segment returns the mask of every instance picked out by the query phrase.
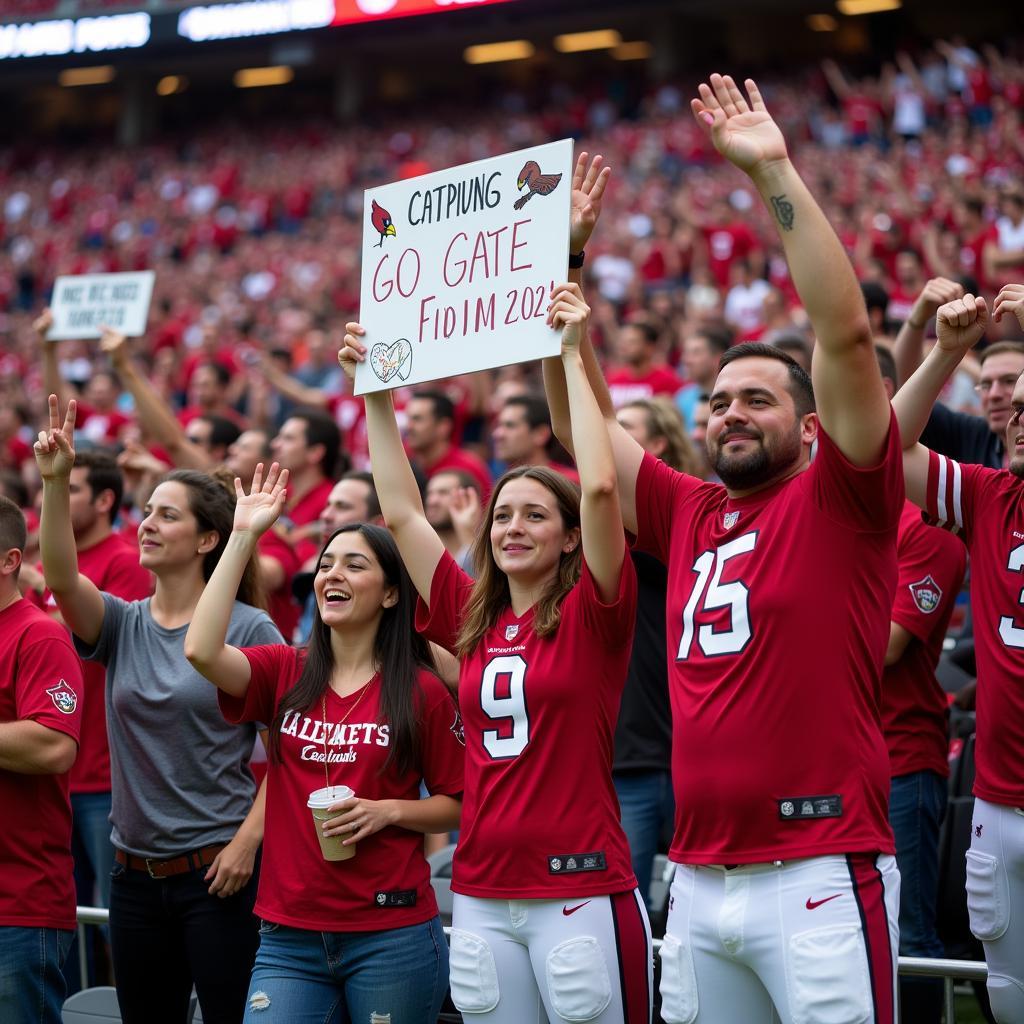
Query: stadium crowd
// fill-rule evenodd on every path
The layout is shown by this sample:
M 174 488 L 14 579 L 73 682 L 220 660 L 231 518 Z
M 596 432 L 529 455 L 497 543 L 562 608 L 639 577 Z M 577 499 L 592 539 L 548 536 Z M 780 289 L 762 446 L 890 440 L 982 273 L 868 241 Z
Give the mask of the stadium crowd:
M 607 788 L 585 742 L 573 771 L 591 773 L 596 821 L 619 801 L 626 844 L 608 839 L 609 883 L 559 879 L 558 901 L 584 899 L 609 920 L 579 916 L 624 963 L 651 938 L 643 906 L 632 904 L 631 867 L 645 899 L 653 854 L 675 815 L 664 621 L 667 579 L 651 553 L 679 569 L 654 510 L 683 500 L 659 474 L 668 468 L 743 493 L 704 444 L 725 377 L 745 363 L 776 361 L 808 393 L 811 358 L 842 361 L 832 316 L 866 304 L 872 368 L 863 385 L 866 449 L 822 394 L 814 476 L 838 491 L 852 469 L 902 541 L 925 527 L 902 506 L 897 433 L 868 415 L 883 386 L 889 399 L 913 376 L 895 410 L 908 453 L 907 495 L 975 542 L 958 506 L 941 491 L 963 461 L 1001 470 L 1014 459 L 1005 432 L 1021 415 L 1013 395 L 1024 354 L 1024 63 L 1018 50 L 951 41 L 897 55 L 874 76 L 830 63 L 762 82 L 763 99 L 860 283 L 855 302 L 828 258 L 821 274 L 842 293 L 833 315 L 808 298 L 805 230 L 722 140 L 720 119 L 736 115 L 727 86 L 703 87 L 691 118 L 686 88 L 666 83 L 632 99 L 555 89 L 544 114 L 532 113 L 536 96 L 505 94 L 500 116 L 413 119 L 382 127 L 280 126 L 260 134 L 225 126 L 130 153 L 7 153 L 0 244 L 0 492 L 22 511 L 27 527 L 17 584 L 27 603 L 63 616 L 88 662 L 85 679 L 63 631 L 51 633 L 69 689 L 87 688 L 80 753 L 70 779 L 80 903 L 109 902 L 111 872 L 121 891 L 113 937 L 124 1020 L 154 1019 L 144 965 L 157 959 L 186 994 L 194 981 L 208 1021 L 257 1014 L 280 964 L 311 951 L 288 944 L 288 929 L 329 932 L 336 915 L 359 919 L 358 892 L 317 907 L 325 862 L 287 841 L 305 827 L 281 810 L 314 776 L 280 774 L 257 792 L 245 768 L 257 728 L 274 723 L 270 745 L 344 724 L 368 691 L 363 674 L 385 666 L 386 684 L 372 697 L 401 739 L 377 768 L 393 776 L 387 800 L 351 802 L 327 822 L 328 835 L 389 836 L 384 856 L 415 862 L 423 835 L 455 830 L 463 788 L 459 716 L 433 674 L 455 689 L 461 660 L 483 670 L 495 621 L 467 640 L 461 616 L 484 615 L 466 594 L 472 576 L 504 598 L 503 644 L 514 641 L 529 607 L 514 558 L 488 563 L 486 538 L 514 493 L 525 508 L 558 498 L 563 553 L 579 579 L 543 614 L 567 617 L 560 640 L 598 676 L 629 673 Z M 357 312 L 363 188 L 568 135 L 594 147 L 612 174 L 582 159 L 575 184 L 571 252 L 587 252 L 552 299 L 552 322 L 563 330 L 562 377 L 526 364 L 396 391 L 387 402 L 354 398 L 348 372 L 361 353 Z M 944 741 L 894 769 L 890 810 L 903 882 L 924 896 L 899 910 L 902 952 L 941 956 L 934 929 L 935 850 L 917 864 L 901 858 L 900 835 L 936 844 L 947 770 Z M 97 342 L 46 342 L 48 297 L 57 274 L 155 269 L 150 330 L 139 340 L 108 330 Z M 942 577 L 907 539 L 896 604 L 884 616 L 887 673 L 911 650 L 930 682 L 967 564 L 959 541 L 944 549 Z M 509 891 L 463 865 L 460 937 L 452 945 L 453 995 L 469 1019 L 509 1020 L 467 982 L 487 933 L 498 948 L 502 928 L 479 908 L 489 898 L 540 898 L 548 877 Z M 503 825 L 486 772 L 467 758 L 462 865 L 500 862 L 487 831 Z M 602 1006 L 552 983 L 536 997 L 551 1019 L 639 1020 L 643 970 Z M 810 811 L 778 809 L 811 820 L 827 853 L 847 853 L 857 901 L 872 898 L 858 847 L 828 831 L 843 812 L 840 796 L 808 796 Z M 369 883 L 398 926 L 424 923 L 429 884 L 419 865 L 414 890 L 390 888 L 386 871 Z M 183 938 L 158 934 L 161 913 L 144 877 L 176 877 L 183 856 L 196 885 L 179 893 Z M 137 679 L 139 707 L 108 710 L 122 791 L 113 797 L 114 849 L 104 839 L 111 787 L 102 693 Z M 622 496 L 609 483 L 625 443 L 596 429 L 607 397 L 625 434 L 648 453 Z M 198 751 L 185 759 L 160 689 L 168 679 L 196 689 L 187 713 Z M 1004 962 L 988 986 L 999 1022 L 1024 1021 L 1024 984 Z M 341 563 L 381 574 L 353 588 L 377 607 L 353 632 L 340 609 Z M 256 933 L 248 934 L 265 810 L 288 824 L 264 850 L 260 958 L 250 987 Z M 928 985 L 900 989 L 905 1021 L 939 1022 L 939 991 Z M 434 954 L 408 944 L 425 1005 L 408 1013 L 436 1014 L 445 985 L 426 981 Z M 888 741 L 931 700 L 934 688 L 882 713 Z M 697 993 L 663 986 L 667 1020 L 695 1021 Z M 335 706 L 294 703 L 294 693 L 323 694 L 325 677 L 350 681 Z M 888 1007 L 871 948 L 873 1021 L 894 1020 L 893 976 Z M 229 597 L 245 594 L 257 566 L 267 593 L 267 615 Z M 635 609 L 638 642 L 629 665 L 614 623 Z M 209 887 L 234 908 L 206 918 L 189 908 Z M 415 691 L 430 703 L 422 721 L 398 723 L 400 702 Z M 677 664 L 711 639 L 693 628 L 696 588 Z M 370 913 L 350 953 L 380 958 Z M 142 793 L 123 781 L 151 777 L 156 764 L 168 790 Z M 861 545 L 869 513 L 860 507 L 841 527 Z M 523 942 L 575 935 L 556 917 Z M 873 865 L 891 902 L 894 862 Z M 405 644 L 409 657 L 369 655 L 385 642 Z M 918 433 L 939 462 L 913 461 Z M 596 386 L 585 325 L 608 387 Z M 945 720 L 945 705 L 924 715 L 919 733 Z M 517 732 L 488 740 L 504 760 Z M 618 550 L 624 523 L 644 550 Z M 994 947 L 1002 935 L 992 922 L 974 933 Z M 772 964 L 758 974 L 779 1005 Z M 164 815 L 203 793 L 194 814 Z M 1020 772 L 987 763 L 987 781 Z M 349 1008 L 371 1006 L 353 982 Z M 690 575 L 712 573 L 699 550 Z M 60 714 L 74 700 L 46 690 Z M 913 773 L 916 790 L 898 793 L 897 780 Z M 1010 804 L 989 786 L 984 806 Z M 41 770 L 65 769 L 63 748 Z M 523 968 L 500 963 L 503 985 Z M 686 981 L 681 959 L 665 975 Z

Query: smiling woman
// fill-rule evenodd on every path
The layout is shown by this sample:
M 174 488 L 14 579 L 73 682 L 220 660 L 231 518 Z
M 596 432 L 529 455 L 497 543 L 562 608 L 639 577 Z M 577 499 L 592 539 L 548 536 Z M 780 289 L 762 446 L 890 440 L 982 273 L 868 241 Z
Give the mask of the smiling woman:
M 256 864 L 263 833 L 263 803 L 248 768 L 257 727 L 226 723 L 207 684 L 186 661 L 181 643 L 205 588 L 226 548 L 235 504 L 231 495 L 215 477 L 189 471 L 172 472 L 155 488 L 139 530 L 141 565 L 153 572 L 157 584 L 152 598 L 128 602 L 99 590 L 79 571 L 71 518 L 69 475 L 74 462 L 75 403 L 71 403 L 62 427 L 55 396 L 50 399 L 50 430 L 41 432 L 34 451 L 44 484 L 40 543 L 46 581 L 82 655 L 106 666 L 107 719 L 111 761 L 113 843 L 116 851 L 110 898 L 111 942 L 121 1015 L 127 1023 L 183 1021 L 194 984 L 206 1019 L 240 1021 L 258 937 L 252 915 L 256 886 Z M 247 559 L 234 588 L 223 598 L 230 639 L 242 645 L 280 642 L 280 635 L 264 611 L 255 562 Z M 161 1001 L 155 1008 L 152 997 L 152 964 L 161 963 Z

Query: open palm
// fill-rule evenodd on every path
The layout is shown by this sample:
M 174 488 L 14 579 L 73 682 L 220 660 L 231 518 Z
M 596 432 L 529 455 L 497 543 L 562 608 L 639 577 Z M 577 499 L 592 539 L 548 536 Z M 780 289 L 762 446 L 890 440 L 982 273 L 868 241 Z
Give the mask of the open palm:
M 257 536 L 262 535 L 276 522 L 284 508 L 288 475 L 288 469 L 282 470 L 276 462 L 271 465 L 265 481 L 263 477 L 263 463 L 258 464 L 255 470 L 250 493 L 246 495 L 239 478 L 235 479 L 236 502 L 233 529 L 238 532 L 249 532 Z
M 75 454 L 73 440 L 76 417 L 76 403 L 73 399 L 69 403 L 63 425 L 61 425 L 57 395 L 50 394 L 48 402 L 49 412 L 49 429 L 40 431 L 33 449 L 40 475 L 45 480 L 68 478 L 75 461 Z
M 710 78 L 710 84 L 702 83 L 699 87 L 699 97 L 691 100 L 691 108 L 699 124 L 709 133 L 717 150 L 734 165 L 749 174 L 761 166 L 788 157 L 784 137 L 767 110 L 756 85 L 750 78 L 745 81 L 748 98 L 744 96 L 731 77 L 714 74 Z
M 603 159 L 601 155 L 596 155 L 588 165 L 588 152 L 582 152 L 577 160 L 572 181 L 570 218 L 570 253 L 578 253 L 583 250 L 592 233 L 600 215 L 603 196 L 611 172 L 608 167 L 602 167 Z

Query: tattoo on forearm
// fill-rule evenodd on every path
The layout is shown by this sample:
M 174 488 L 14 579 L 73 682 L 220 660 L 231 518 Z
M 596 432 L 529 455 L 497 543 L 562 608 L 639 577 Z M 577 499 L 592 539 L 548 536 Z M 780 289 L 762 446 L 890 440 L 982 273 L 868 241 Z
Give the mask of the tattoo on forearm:
M 793 206 L 786 198 L 785 194 L 775 196 L 770 196 L 773 211 L 782 230 L 787 232 L 792 229 L 794 220 L 794 210 Z

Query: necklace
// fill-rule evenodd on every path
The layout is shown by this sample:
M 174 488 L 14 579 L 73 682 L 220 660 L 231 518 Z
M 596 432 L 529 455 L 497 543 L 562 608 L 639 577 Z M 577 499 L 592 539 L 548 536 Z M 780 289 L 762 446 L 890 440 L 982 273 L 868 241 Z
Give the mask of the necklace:
M 324 754 L 325 786 L 330 787 L 328 765 L 327 736 L 326 688 L 322 696 L 322 718 L 325 729 L 322 741 Z M 345 723 L 361 701 L 366 691 L 376 677 L 376 672 L 367 683 L 362 686 L 355 701 L 338 724 L 338 728 Z

